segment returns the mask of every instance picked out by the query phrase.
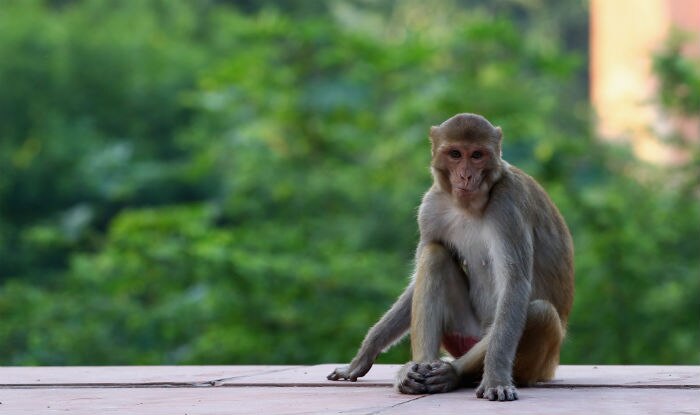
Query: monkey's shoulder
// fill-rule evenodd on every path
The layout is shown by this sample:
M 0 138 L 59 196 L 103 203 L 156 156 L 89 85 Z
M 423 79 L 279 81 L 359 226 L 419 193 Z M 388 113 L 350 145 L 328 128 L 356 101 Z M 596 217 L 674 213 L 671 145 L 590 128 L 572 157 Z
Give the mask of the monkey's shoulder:
M 523 215 L 529 217 L 533 213 L 559 214 L 557 210 L 550 198 L 544 189 L 533 177 L 516 167 L 504 162 L 504 167 L 502 175 L 492 188 L 488 205 L 485 211 L 493 210 L 497 214 L 510 214 Z
M 506 222 L 527 223 L 537 239 L 562 241 L 563 246 L 572 246 L 570 233 L 562 215 L 545 190 L 534 178 L 516 167 L 509 165 L 508 166 L 498 183 L 494 186 L 487 211 L 491 209 L 491 216 Z
M 532 196 L 532 192 L 544 192 L 535 179 L 521 169 L 503 161 L 503 169 L 498 181 L 494 185 L 491 193 L 491 197 L 501 197 L 505 194 L 510 195 L 518 195 L 517 199 L 523 200 L 523 196 L 528 197 Z

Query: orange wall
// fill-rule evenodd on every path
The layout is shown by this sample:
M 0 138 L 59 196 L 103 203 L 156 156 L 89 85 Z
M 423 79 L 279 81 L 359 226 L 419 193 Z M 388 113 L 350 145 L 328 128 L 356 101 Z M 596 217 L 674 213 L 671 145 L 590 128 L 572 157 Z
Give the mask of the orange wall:
M 673 26 L 696 33 L 694 40 L 685 52 L 691 55 L 700 56 L 700 0 L 590 0 L 591 21 L 590 36 L 590 51 L 591 101 L 597 115 L 598 133 L 606 139 L 629 141 L 640 158 L 656 162 L 677 162 L 682 160 L 683 154 L 659 142 L 656 137 L 679 129 L 697 139 L 700 134 L 700 124 L 695 120 L 679 120 L 670 118 L 653 103 L 657 84 L 653 76 L 651 66 L 651 54 L 662 46 Z

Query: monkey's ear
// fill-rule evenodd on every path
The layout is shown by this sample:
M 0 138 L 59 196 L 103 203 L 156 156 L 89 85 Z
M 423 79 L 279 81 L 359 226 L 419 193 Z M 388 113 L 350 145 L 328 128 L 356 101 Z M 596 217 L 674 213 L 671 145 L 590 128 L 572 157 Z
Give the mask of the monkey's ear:
M 437 147 L 439 140 L 438 138 L 439 134 L 439 127 L 437 126 L 431 126 L 429 134 L 429 136 L 431 144 L 431 156 L 435 158 L 436 148 Z
M 438 135 L 439 127 L 440 126 L 432 126 L 431 125 L 429 134 L 431 141 L 436 139 Z
M 501 156 L 502 158 L 502 148 L 501 144 L 503 136 L 502 130 L 500 126 L 498 126 L 497 128 L 496 126 L 497 141 L 497 145 L 500 158 Z

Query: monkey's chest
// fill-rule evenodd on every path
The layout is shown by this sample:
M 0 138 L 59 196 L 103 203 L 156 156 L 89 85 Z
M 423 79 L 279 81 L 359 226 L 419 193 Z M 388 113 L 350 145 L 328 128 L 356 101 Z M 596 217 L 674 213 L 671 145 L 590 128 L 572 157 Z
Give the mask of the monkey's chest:
M 480 220 L 459 213 L 449 212 L 452 214 L 446 214 L 437 233 L 451 248 L 464 266 L 470 268 L 479 266 L 484 269 L 488 264 L 488 247 L 493 237 L 494 232 Z
M 468 295 L 470 303 L 475 313 L 477 320 L 482 327 L 489 324 L 492 320 L 497 301 L 496 290 L 497 292 L 496 282 L 493 276 L 491 262 L 487 255 L 479 255 L 463 260 L 462 267 L 469 291 L 464 295 Z
M 455 235 L 449 239 L 448 243 L 453 251 L 455 258 L 464 272 L 469 278 L 470 282 L 474 280 L 486 281 L 490 280 L 492 261 L 489 252 L 486 238 L 484 238 L 480 232 L 474 232 Z
M 493 270 L 494 265 L 488 247 L 488 233 L 480 230 L 468 229 L 462 235 L 454 234 L 449 243 L 462 270 L 468 286 L 468 293 L 469 301 L 481 326 L 489 324 L 495 311 L 497 284 Z M 459 340 L 452 343 L 459 344 Z M 446 343 L 450 343 L 449 339 Z

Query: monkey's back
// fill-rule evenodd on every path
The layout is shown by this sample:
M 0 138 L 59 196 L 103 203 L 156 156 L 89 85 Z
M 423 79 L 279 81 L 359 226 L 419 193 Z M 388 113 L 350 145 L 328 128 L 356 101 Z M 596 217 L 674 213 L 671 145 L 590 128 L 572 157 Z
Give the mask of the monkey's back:
M 530 176 L 514 166 L 508 165 L 502 177 L 494 188 L 492 198 L 507 195 L 521 195 L 516 199 L 509 198 L 509 205 L 518 211 L 512 214 L 521 215 L 532 224 L 533 266 L 533 282 L 531 300 L 542 299 L 552 302 L 563 322 L 567 321 L 573 303 L 574 287 L 574 259 L 573 242 L 568 227 L 559 211 L 543 188 Z

